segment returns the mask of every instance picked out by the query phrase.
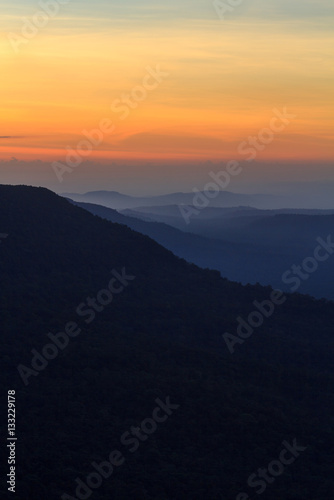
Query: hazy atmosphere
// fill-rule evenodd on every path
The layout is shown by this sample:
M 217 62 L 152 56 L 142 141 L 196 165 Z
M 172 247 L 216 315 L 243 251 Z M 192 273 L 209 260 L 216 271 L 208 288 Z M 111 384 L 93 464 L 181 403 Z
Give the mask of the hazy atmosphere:
M 3 396 L 0 428 L 2 436 L 0 498 L 4 500 L 257 500 L 327 500 L 334 498 L 334 229 L 334 96 L 334 0 L 0 0 L 0 338 L 2 347 L 0 385 Z
M 233 181 L 232 191 L 271 190 L 273 182 L 334 181 L 331 165 L 333 154 L 333 21 L 334 5 L 330 0 L 293 2 L 279 0 L 230 2 L 236 6 L 208 0 L 158 2 L 132 1 L 62 1 L 49 8 L 49 16 L 33 0 L 2 2 L 0 53 L 2 62 L 1 101 L 0 173 L 6 183 L 22 183 L 45 186 L 57 192 L 72 190 L 79 192 L 106 187 L 134 195 L 136 188 L 142 194 L 159 194 L 178 190 L 189 191 L 206 181 L 210 160 L 217 167 L 233 159 L 246 165 L 243 174 Z M 66 167 L 51 165 L 55 160 Z

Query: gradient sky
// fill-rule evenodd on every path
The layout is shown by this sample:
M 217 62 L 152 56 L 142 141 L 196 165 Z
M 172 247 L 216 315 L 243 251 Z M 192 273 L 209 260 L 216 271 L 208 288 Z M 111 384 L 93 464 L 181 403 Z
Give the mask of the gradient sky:
M 31 20 L 36 12 L 41 10 L 39 2 L 30 0 L 0 1 L 0 55 L 1 59 L 0 100 L 0 176 L 4 166 L 13 166 L 12 156 L 30 172 L 32 185 L 41 173 L 38 166 L 53 160 L 65 161 L 66 147 L 75 148 L 82 139 L 82 131 L 96 128 L 102 119 L 110 119 L 116 128 L 89 154 L 89 169 L 101 161 L 100 175 L 101 187 L 105 186 L 104 172 L 109 175 L 112 170 L 112 161 L 155 161 L 163 179 L 167 162 L 182 161 L 183 176 L 191 177 L 193 163 L 243 158 L 238 151 L 239 144 L 269 125 L 274 109 L 286 109 L 297 117 L 259 153 L 258 161 L 265 162 L 263 169 L 273 168 L 273 180 L 277 166 L 306 162 L 329 173 L 328 162 L 333 158 L 333 92 L 334 4 L 332 0 L 245 0 L 222 20 L 217 15 L 212 0 L 189 0 L 149 1 L 71 0 L 26 43 L 20 43 L 16 54 L 9 40 L 15 34 L 20 36 L 26 19 Z M 122 120 L 111 108 L 112 103 L 141 84 L 149 66 L 154 68 L 158 65 L 169 75 Z M 17 172 L 14 168 L 12 182 L 17 182 Z M 79 183 L 79 166 L 75 174 Z M 10 173 L 4 181 L 11 182 Z

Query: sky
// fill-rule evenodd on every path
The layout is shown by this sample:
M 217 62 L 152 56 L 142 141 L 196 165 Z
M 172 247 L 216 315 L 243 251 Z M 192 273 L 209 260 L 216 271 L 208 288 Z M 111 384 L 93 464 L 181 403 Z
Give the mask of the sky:
M 0 91 L 0 182 L 40 184 L 58 191 L 120 187 L 124 191 L 150 191 L 191 190 L 195 183 L 204 181 L 211 166 L 233 159 L 244 162 L 253 157 L 254 173 L 239 179 L 234 187 L 245 190 L 255 189 L 265 183 L 308 180 L 333 181 L 333 93 L 334 3 L 330 0 L 246 0 L 221 2 L 211 0 L 123 1 L 97 0 L 0 0 L 0 52 L 1 68 Z

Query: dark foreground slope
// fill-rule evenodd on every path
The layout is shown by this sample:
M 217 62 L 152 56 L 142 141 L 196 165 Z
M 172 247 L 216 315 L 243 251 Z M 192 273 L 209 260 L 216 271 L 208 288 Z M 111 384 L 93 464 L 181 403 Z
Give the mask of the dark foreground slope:
M 179 259 L 150 239 L 127 228 L 98 218 L 44 189 L 0 186 L 0 232 L 9 234 L 0 244 L 2 377 L 2 395 L 10 389 L 16 390 L 17 422 L 17 499 L 95 498 L 105 500 L 212 500 L 257 498 L 257 492 L 265 486 L 265 498 L 279 500 L 321 500 L 332 497 L 334 490 L 332 467 L 334 455 L 334 380 L 332 366 L 334 305 L 297 295 L 288 297 L 261 326 L 242 343 L 236 344 L 232 355 L 222 337 L 225 331 L 236 334 L 237 317 L 246 318 L 255 307 L 253 302 L 267 300 L 272 289 L 258 286 L 243 287 L 220 278 L 217 272 L 201 270 Z M 107 460 L 114 449 L 120 451 L 113 459 L 119 463 L 108 478 L 94 477 L 100 488 L 75 492 L 77 478 L 85 483 L 96 466 Z M 258 469 L 265 468 L 280 456 L 286 442 L 292 446 L 295 440 L 302 449 L 295 458 L 288 452 L 285 456 L 289 461 L 275 478 L 256 480 Z M 169 397 L 174 409 L 153 411 Z M 1 498 L 14 498 L 3 481 L 0 488 Z M 65 330 L 72 336 L 58 334 L 58 349 L 52 347 L 56 334 Z M 110 283 L 114 299 L 109 305 L 106 289 Z M 22 368 L 30 369 L 33 356 L 37 356 L 31 374 Z M 44 361 L 36 353 L 43 353 L 50 360 Z M 95 305 L 87 307 L 88 296 Z M 246 482 L 253 473 L 252 482 L 249 487 Z M 19 364 L 25 383 L 18 373 Z

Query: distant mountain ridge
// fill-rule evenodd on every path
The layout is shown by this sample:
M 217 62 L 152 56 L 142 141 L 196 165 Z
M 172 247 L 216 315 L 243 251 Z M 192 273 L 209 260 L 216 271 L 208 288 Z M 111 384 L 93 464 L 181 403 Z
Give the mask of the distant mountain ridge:
M 209 208 L 218 207 L 225 208 L 241 206 L 267 210 L 277 209 L 282 210 L 286 209 L 291 210 L 317 210 L 320 206 L 322 210 L 334 211 L 334 204 L 330 207 L 328 201 L 323 204 L 319 198 L 313 199 L 312 196 L 295 196 L 292 192 L 286 195 L 278 194 L 250 194 L 236 193 L 229 191 L 219 191 L 215 197 L 208 197 L 206 191 L 186 192 L 179 192 L 162 195 L 142 196 L 132 196 L 123 194 L 116 191 L 99 190 L 87 192 L 83 194 L 75 193 L 62 193 L 61 196 L 67 197 L 79 202 L 93 203 L 120 210 L 125 209 L 134 209 L 140 207 L 175 205 L 184 205 L 195 206 L 199 203 L 207 202 Z
M 92 191 L 84 194 L 72 193 L 63 193 L 62 196 L 73 199 L 74 201 L 91 203 L 103 205 L 109 208 L 120 209 L 134 208 L 142 206 L 154 206 L 177 205 L 193 205 L 195 197 L 199 194 L 194 192 L 186 193 L 180 192 L 157 196 L 139 197 L 134 197 L 126 195 L 113 191 Z M 248 206 L 253 206 L 259 208 L 271 208 L 284 206 L 284 198 L 280 196 L 275 196 L 259 194 L 257 195 L 243 194 L 239 194 L 227 191 L 219 191 L 218 195 L 214 198 L 210 200 L 210 206 L 215 207 L 226 207 L 243 205 Z M 206 196 L 204 192 L 202 196 Z

